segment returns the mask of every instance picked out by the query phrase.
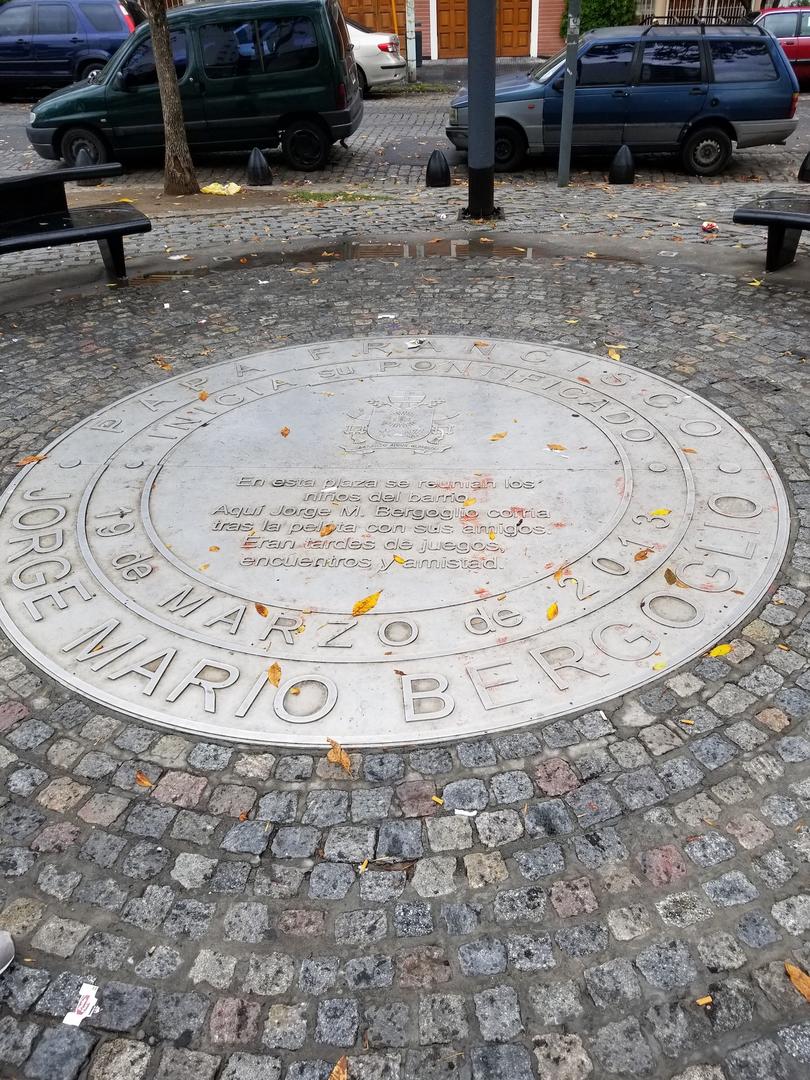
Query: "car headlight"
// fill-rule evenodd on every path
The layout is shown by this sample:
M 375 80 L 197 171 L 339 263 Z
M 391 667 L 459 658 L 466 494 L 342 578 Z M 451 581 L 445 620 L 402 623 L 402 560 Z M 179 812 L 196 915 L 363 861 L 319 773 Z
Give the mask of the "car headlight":
M 36 118 L 36 112 L 32 110 L 29 114 L 29 124 L 33 124 L 35 122 Z

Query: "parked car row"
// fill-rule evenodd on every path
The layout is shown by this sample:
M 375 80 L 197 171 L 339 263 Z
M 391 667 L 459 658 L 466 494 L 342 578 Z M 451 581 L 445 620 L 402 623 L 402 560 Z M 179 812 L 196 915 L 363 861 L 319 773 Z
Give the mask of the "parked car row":
M 578 53 L 573 135 L 574 148 L 614 152 L 623 143 L 635 152 L 679 152 L 685 167 L 694 174 L 711 176 L 721 172 L 731 158 L 734 142 L 739 148 L 782 143 L 795 131 L 799 86 L 785 55 L 775 39 L 762 26 L 656 26 L 603 28 L 583 35 Z M 527 74 L 496 79 L 495 169 L 509 172 L 522 166 L 527 154 L 560 146 L 564 78 L 564 52 Z M 452 100 L 447 136 L 458 150 L 468 147 L 468 97 L 465 89 Z
M 786 55 L 799 81 L 800 85 L 810 87 L 810 6 L 803 7 L 780 7 L 769 9 L 763 9 L 760 15 L 755 21 L 778 40 Z

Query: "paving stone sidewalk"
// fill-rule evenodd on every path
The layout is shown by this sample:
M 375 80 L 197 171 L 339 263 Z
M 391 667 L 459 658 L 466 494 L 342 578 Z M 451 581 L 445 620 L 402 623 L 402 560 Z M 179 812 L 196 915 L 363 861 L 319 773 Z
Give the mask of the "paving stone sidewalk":
M 320 262 L 317 285 L 281 266 L 225 274 L 111 290 L 10 313 L 0 319 L 1 474 L 92 410 L 165 377 L 152 358 L 165 357 L 176 373 L 273 345 L 366 334 L 468 333 L 555 342 L 604 354 L 605 342 L 622 340 L 624 361 L 672 378 L 723 407 L 765 444 L 792 492 L 795 518 L 791 555 L 765 604 L 733 634 L 728 655 L 704 658 L 594 712 L 450 747 L 352 754 L 352 778 L 318 754 L 214 744 L 162 731 L 100 710 L 50 682 L 7 643 L 0 648 L 0 924 L 15 933 L 19 959 L 0 981 L 0 1076 L 50 1080 L 324 1080 L 344 1053 L 352 1080 L 569 1080 L 635 1077 L 687 1080 L 803 1080 L 810 1070 L 810 1007 L 785 977 L 785 959 L 810 970 L 810 735 L 810 456 L 807 293 L 623 261 L 452 260 Z M 61 1024 L 86 981 L 98 986 L 100 1011 L 77 1028 Z

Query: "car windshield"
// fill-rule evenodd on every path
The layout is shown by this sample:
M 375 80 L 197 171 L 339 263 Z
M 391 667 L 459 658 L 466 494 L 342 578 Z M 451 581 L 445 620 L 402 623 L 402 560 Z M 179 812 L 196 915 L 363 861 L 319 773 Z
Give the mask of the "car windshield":
M 537 82 L 545 82 L 555 71 L 559 66 L 565 57 L 565 50 L 563 50 L 536 68 L 532 70 L 529 74 L 532 79 Z

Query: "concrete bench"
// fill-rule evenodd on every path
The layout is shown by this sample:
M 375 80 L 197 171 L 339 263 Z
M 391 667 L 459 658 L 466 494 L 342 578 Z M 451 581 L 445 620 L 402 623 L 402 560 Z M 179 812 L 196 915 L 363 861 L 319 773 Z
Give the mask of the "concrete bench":
M 776 271 L 794 261 L 801 233 L 804 229 L 810 229 L 810 198 L 783 192 L 771 192 L 739 208 L 733 215 L 733 223 L 762 225 L 768 228 L 766 259 L 766 271 Z

